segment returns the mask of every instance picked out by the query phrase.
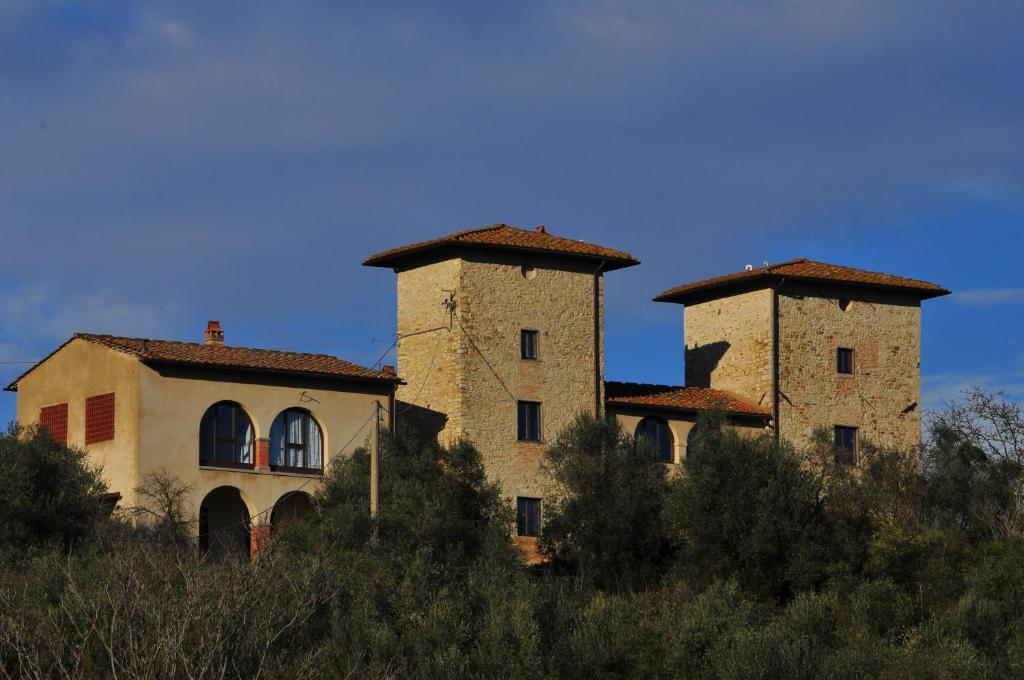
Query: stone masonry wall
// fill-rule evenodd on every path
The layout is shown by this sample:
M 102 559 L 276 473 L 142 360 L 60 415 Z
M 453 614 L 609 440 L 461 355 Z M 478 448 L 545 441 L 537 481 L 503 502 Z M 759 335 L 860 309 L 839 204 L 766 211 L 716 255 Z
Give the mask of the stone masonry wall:
M 771 290 L 763 289 L 685 306 L 685 384 L 689 386 L 708 387 L 722 390 L 756 404 L 770 407 L 772 383 L 771 310 Z
M 462 362 L 466 351 L 460 333 L 447 330 L 448 316 L 444 304 L 452 291 L 460 288 L 461 259 L 449 259 L 408 270 L 400 271 L 397 276 L 397 331 L 400 338 L 397 345 L 398 373 L 407 384 L 398 387 L 396 397 L 403 415 L 412 415 L 405 403 L 413 403 L 439 422 L 447 418 L 440 438 L 445 444 L 457 438 L 462 429 L 460 418 L 462 411 L 461 393 L 457 388 L 462 379 Z M 422 333 L 442 325 L 445 330 Z
M 398 331 L 402 335 L 448 323 L 442 303 L 449 296 L 443 289 L 456 290 L 457 315 L 466 332 L 456 322 L 451 330 L 406 337 L 399 342 L 398 372 L 408 384 L 399 388 L 398 399 L 448 417 L 439 439 L 446 443 L 465 436 L 480 448 L 489 478 L 500 483 L 506 496 L 548 497 L 550 489 L 540 469 L 543 450 L 579 412 L 595 412 L 593 264 L 562 259 L 495 253 L 467 255 L 398 273 Z M 517 399 L 541 402 L 542 442 L 517 441 Z M 520 359 L 520 330 L 539 331 L 538 360 Z M 599 303 L 603 309 L 603 280 L 599 278 Z M 603 363 L 603 342 L 598 353 Z
M 815 427 L 842 425 L 858 427 L 860 440 L 869 439 L 877 444 L 915 451 L 920 442 L 920 303 L 917 299 L 890 293 L 869 293 L 788 284 L 779 294 L 780 398 L 779 424 L 781 436 L 798 445 L 807 443 Z M 839 347 L 854 349 L 854 372 L 852 376 L 839 374 L 836 367 L 836 352 Z M 839 305 L 841 299 L 850 300 L 845 312 Z
M 540 469 L 543 450 L 581 412 L 593 413 L 595 408 L 594 327 L 594 264 L 543 258 L 489 254 L 485 260 L 464 261 L 459 303 L 460 318 L 479 350 L 468 346 L 463 367 L 463 412 L 460 417 L 464 434 L 480 448 L 490 477 L 501 484 L 506 497 L 524 496 L 543 497 L 550 495 L 549 484 Z M 541 443 L 517 441 L 517 403 L 519 399 L 541 402 Z M 538 360 L 523 360 L 520 356 L 520 330 L 539 331 Z M 603 296 L 602 279 L 598 277 L 599 295 Z M 603 363 L 603 344 L 599 353 Z

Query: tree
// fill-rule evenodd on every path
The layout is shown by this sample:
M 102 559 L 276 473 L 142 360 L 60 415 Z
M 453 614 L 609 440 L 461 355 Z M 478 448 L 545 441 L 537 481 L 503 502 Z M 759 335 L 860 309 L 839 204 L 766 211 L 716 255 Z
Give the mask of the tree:
M 759 595 L 785 601 L 801 590 L 815 587 L 823 581 L 833 552 L 832 528 L 825 513 L 821 485 L 788 445 L 775 443 L 770 437 L 740 436 L 720 418 L 705 416 L 698 422 L 695 440 L 686 455 L 684 473 L 672 481 L 667 516 L 675 542 L 682 555 L 682 570 L 694 580 L 735 577 L 742 586 Z
M 667 489 L 666 470 L 646 438 L 635 438 L 624 432 L 615 420 L 581 415 L 559 435 L 555 443 L 545 454 L 545 467 L 559 488 L 544 525 L 542 550 L 562 568 L 571 570 L 584 582 L 604 589 L 629 591 L 657 581 L 669 560 L 669 545 L 663 530 L 662 519 Z
M 963 398 L 946 404 L 943 410 L 929 413 L 927 428 L 933 439 L 937 433 L 953 433 L 978 448 L 991 460 L 1003 460 L 1024 466 L 1024 404 L 1011 400 L 1005 392 L 987 390 L 977 384 L 962 391 Z
M 45 429 L 34 427 L 13 427 L 0 437 L 0 458 L 5 465 L 0 480 L 0 548 L 24 549 L 28 547 L 55 544 L 66 550 L 94 536 L 97 528 L 109 515 L 110 507 L 100 470 L 87 462 L 85 452 L 56 443 Z
M 314 533 L 333 550 L 333 587 L 338 588 L 331 614 L 331 638 L 327 653 L 328 672 L 333 676 L 380 677 L 527 677 L 539 675 L 539 629 L 533 617 L 534 587 L 528 578 L 520 553 L 510 540 L 513 516 L 498 487 L 487 481 L 478 450 L 464 440 L 448 446 L 418 439 L 411 431 L 401 431 L 383 440 L 380 455 L 380 517 L 375 523 L 369 519 L 369 452 L 363 448 L 332 466 L 315 498 Z

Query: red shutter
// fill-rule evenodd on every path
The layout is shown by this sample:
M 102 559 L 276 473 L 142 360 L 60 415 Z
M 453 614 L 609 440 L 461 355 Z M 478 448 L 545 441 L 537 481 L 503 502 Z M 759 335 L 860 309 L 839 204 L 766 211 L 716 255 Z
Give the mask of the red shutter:
M 114 439 L 115 407 L 115 393 L 109 393 L 86 398 L 85 429 L 85 445 Z
M 52 438 L 57 442 L 64 445 L 67 445 L 68 411 L 68 403 L 58 404 L 40 408 L 39 422 L 42 427 L 49 431 Z

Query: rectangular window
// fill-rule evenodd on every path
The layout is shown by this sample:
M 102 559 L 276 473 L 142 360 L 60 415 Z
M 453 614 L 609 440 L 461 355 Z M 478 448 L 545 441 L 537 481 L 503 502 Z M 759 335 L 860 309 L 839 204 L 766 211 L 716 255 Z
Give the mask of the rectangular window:
M 834 440 L 837 453 L 837 462 L 848 465 L 852 465 L 856 464 L 857 454 L 857 427 L 841 426 L 836 425 L 834 429 Z
M 48 431 L 54 441 L 63 445 L 67 445 L 68 413 L 68 403 L 58 404 L 40 408 L 39 422 L 40 426 Z
M 518 439 L 522 441 L 539 441 L 541 438 L 541 406 L 540 402 L 518 401 Z
M 854 370 L 854 351 L 850 348 L 838 348 L 837 353 L 837 372 L 841 374 L 853 374 Z
M 541 523 L 541 499 L 533 498 L 517 497 L 517 535 L 522 536 L 535 537 L 540 535 Z
M 114 438 L 115 416 L 115 393 L 92 396 L 86 399 L 85 427 L 85 444 L 88 445 L 99 442 L 111 440 Z
M 538 342 L 539 332 L 534 330 L 521 330 L 521 358 L 525 360 L 536 360 L 538 357 Z

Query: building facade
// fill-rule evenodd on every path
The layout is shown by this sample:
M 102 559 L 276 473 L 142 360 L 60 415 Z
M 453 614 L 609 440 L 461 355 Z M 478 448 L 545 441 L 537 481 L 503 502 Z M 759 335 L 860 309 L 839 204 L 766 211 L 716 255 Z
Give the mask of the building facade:
M 211 549 L 242 549 L 266 537 L 277 515 L 300 511 L 326 468 L 335 457 L 348 455 L 375 433 L 373 419 L 378 412 L 387 415 L 398 379 L 393 374 L 367 369 L 329 356 L 225 346 L 220 325 L 212 321 L 202 344 L 79 333 L 6 388 L 18 392 L 18 423 L 42 423 L 58 441 L 85 449 L 122 507 L 136 506 L 140 501 L 136 492 L 154 474 L 166 475 L 187 487 L 200 544 Z
M 915 452 L 921 443 L 920 405 L 921 301 L 947 294 L 945 289 L 927 282 L 804 260 L 795 260 L 676 287 L 658 296 L 655 300 L 685 304 L 686 385 L 723 390 L 771 412 L 774 435 L 802 447 L 809 444 L 816 429 L 824 429 L 856 459 L 860 441 Z
M 390 268 L 396 273 L 398 378 L 394 371 L 367 369 L 331 356 L 225 346 L 219 324 L 211 321 L 202 344 L 78 334 L 7 388 L 18 392 L 18 421 L 43 424 L 61 441 L 85 447 L 125 506 L 136 504 L 135 491 L 153 472 L 164 471 L 191 487 L 200 536 L 229 536 L 228 544 L 257 543 L 284 512 L 298 512 L 329 462 L 366 442 L 382 412 L 426 428 L 446 444 L 465 437 L 479 448 L 488 475 L 518 509 L 517 533 L 529 544 L 543 525 L 543 503 L 554 491 L 542 468 L 543 451 L 579 413 L 614 417 L 629 432 L 649 439 L 666 466 L 685 460 L 691 431 L 701 411 L 719 410 L 740 432 L 784 438 L 801 447 L 821 428 L 830 433 L 844 462 L 856 465 L 862 441 L 914 451 L 920 443 L 921 302 L 949 292 L 929 282 L 800 259 L 676 286 L 654 300 L 685 305 L 685 383 L 677 386 L 605 381 L 604 352 L 604 275 L 640 263 L 628 253 L 548 233 L 496 224 L 385 251 L 366 259 L 365 266 Z

